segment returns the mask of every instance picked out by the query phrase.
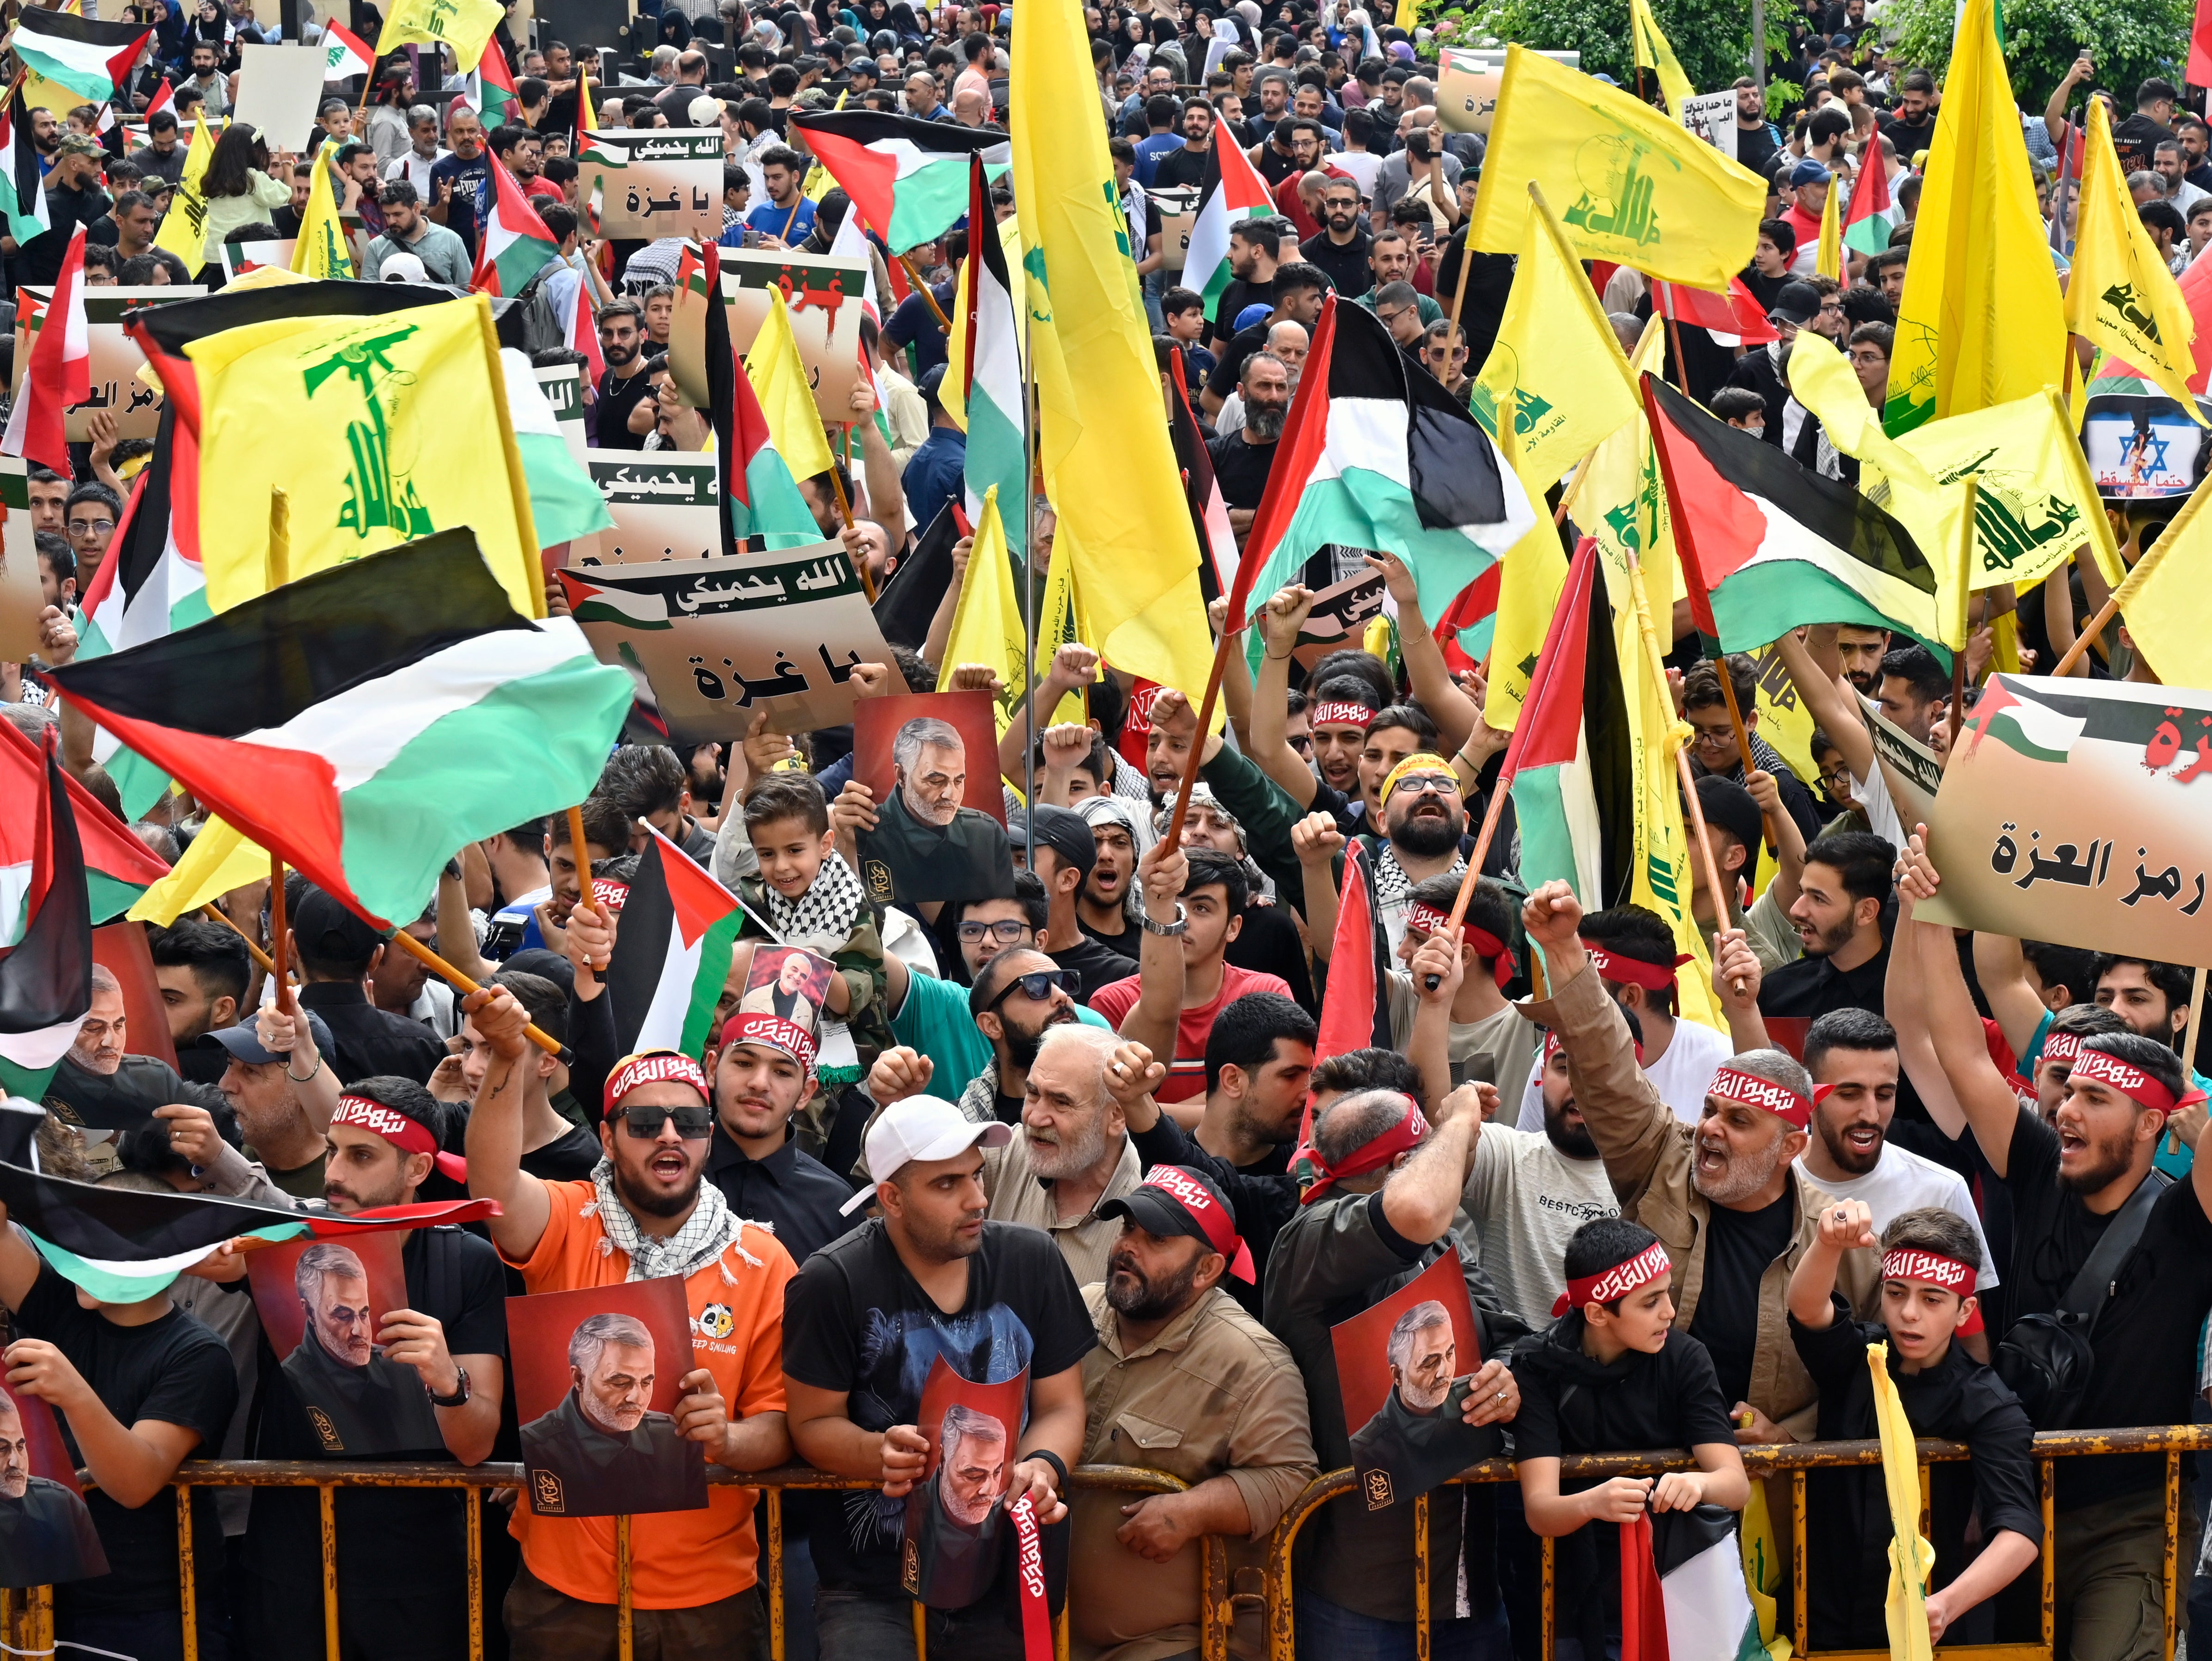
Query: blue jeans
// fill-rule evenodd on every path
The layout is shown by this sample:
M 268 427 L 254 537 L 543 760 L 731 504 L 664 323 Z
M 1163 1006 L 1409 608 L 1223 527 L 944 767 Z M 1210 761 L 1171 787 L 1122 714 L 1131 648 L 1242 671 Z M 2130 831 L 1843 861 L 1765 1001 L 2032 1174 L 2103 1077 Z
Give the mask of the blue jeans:
M 913 1603 L 907 1597 L 821 1587 L 815 1593 L 814 1615 L 819 1653 L 837 1661 L 915 1661 Z M 1021 1637 L 1006 1624 L 997 1600 L 989 1600 L 979 1609 L 951 1613 L 931 1610 L 927 1615 L 928 1652 L 937 1661 L 1024 1661 Z
M 1301 1589 L 1294 1593 L 1297 1656 L 1301 1661 L 1415 1661 L 1417 1636 L 1415 1622 L 1379 1620 L 1345 1608 Z M 1505 1613 L 1502 1602 L 1484 1616 L 1432 1621 L 1431 1661 L 1512 1661 L 1512 1646 Z

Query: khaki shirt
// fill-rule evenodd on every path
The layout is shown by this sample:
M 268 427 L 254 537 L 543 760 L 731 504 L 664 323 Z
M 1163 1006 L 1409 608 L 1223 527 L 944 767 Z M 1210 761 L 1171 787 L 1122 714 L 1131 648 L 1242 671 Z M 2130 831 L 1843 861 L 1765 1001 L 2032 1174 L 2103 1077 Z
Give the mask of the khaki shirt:
M 1593 969 L 1555 988 L 1553 999 L 1523 1005 L 1530 1019 L 1558 1032 L 1569 1059 L 1574 1095 L 1621 1203 L 1623 1214 L 1656 1233 L 1672 1259 L 1675 1329 L 1687 1332 L 1694 1320 L 1703 1285 L 1711 1204 L 1692 1183 L 1694 1128 L 1679 1121 L 1637 1065 L 1625 1019 Z M 1816 1214 L 1828 1196 L 1793 1163 L 1785 1175 L 1795 1216 L 1790 1242 L 1759 1281 L 1757 1342 L 1747 1401 L 1797 1440 L 1814 1437 L 1817 1391 L 1788 1331 L 1787 1288 L 1790 1277 L 1817 1235 Z M 1844 1253 L 1837 1286 L 1862 1320 L 1879 1318 L 1879 1255 L 1870 1250 Z
M 988 1218 L 1039 1228 L 1052 1235 L 1079 1287 L 1106 1279 L 1108 1257 L 1123 1227 L 1121 1218 L 1101 1218 L 1097 1208 L 1107 1201 L 1124 1196 L 1140 1183 L 1142 1172 L 1138 1155 L 1126 1134 L 1114 1172 L 1091 1209 L 1063 1222 L 1051 1182 L 1035 1176 L 1030 1165 L 1027 1136 L 1017 1123 L 1012 1141 L 1002 1149 L 985 1149 L 984 1182 L 989 1195 Z
M 1091 1284 L 1084 1292 L 1101 1342 L 1082 1361 L 1088 1424 L 1084 1463 L 1138 1466 L 1169 1472 L 1193 1486 L 1224 1474 L 1242 1494 L 1251 1521 L 1250 1543 L 1231 1545 L 1231 1568 L 1260 1565 L 1269 1532 L 1317 1470 L 1303 1379 L 1287 1348 L 1217 1285 L 1144 1347 L 1124 1354 L 1117 1317 L 1107 1303 L 1103 1284 Z M 1200 1546 L 1193 1541 L 1166 1564 L 1153 1564 L 1116 1540 L 1131 1494 L 1088 1490 L 1072 1495 L 1071 1586 L 1073 1636 L 1086 1655 L 1110 1652 L 1115 1661 L 1155 1661 L 1196 1648 L 1201 1606 Z M 1258 1657 L 1265 1649 L 1255 1621 L 1231 1646 L 1240 1653 Z

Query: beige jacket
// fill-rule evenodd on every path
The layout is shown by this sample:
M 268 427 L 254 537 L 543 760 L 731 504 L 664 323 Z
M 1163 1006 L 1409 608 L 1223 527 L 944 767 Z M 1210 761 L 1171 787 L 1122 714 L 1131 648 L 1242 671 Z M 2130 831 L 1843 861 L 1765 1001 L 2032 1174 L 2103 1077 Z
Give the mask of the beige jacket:
M 1554 997 L 1523 1005 L 1529 1018 L 1557 1032 L 1568 1055 L 1575 1097 L 1627 1217 L 1656 1232 L 1672 1257 L 1676 1329 L 1687 1332 L 1694 1320 L 1702 1289 L 1706 1234 L 1711 1207 L 1692 1184 L 1693 1129 L 1677 1119 L 1636 1064 L 1626 1023 L 1593 969 L 1554 988 Z M 1747 1402 L 1799 1441 L 1812 1439 L 1817 1391 L 1788 1331 L 1787 1289 L 1790 1275 L 1816 1237 L 1816 1214 L 1829 1197 L 1793 1163 L 1785 1175 L 1796 1222 L 1790 1244 L 1759 1280 L 1758 1336 Z M 1844 1253 L 1838 1285 L 1861 1320 L 1879 1317 L 1878 1259 L 1872 1252 Z

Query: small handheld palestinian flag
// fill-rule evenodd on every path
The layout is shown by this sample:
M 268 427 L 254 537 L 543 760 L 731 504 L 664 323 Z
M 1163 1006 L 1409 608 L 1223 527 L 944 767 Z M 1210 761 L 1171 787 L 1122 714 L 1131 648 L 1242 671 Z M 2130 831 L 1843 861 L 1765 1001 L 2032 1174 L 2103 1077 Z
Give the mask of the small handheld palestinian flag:
M 90 1006 L 93 961 L 90 915 L 80 835 L 58 757 L 58 732 L 49 727 L 31 818 L 32 842 L 25 891 L 26 926 L 14 946 L 0 954 L 0 1082 L 7 1094 L 40 1099 L 53 1071 L 73 1043 Z
M 495 297 L 515 296 L 545 265 L 557 258 L 558 243 L 524 192 L 495 154 L 488 155 L 497 192 L 491 213 L 487 216 L 479 241 L 471 287 Z M 487 53 L 487 62 L 497 54 Z
M 655 830 L 640 856 L 621 910 L 621 930 L 605 977 L 617 1025 L 617 1054 L 664 1048 L 696 1057 L 712 1039 L 711 1022 L 728 974 L 731 952 L 744 922 L 740 902 L 665 837 Z
M 1201 294 L 1209 319 L 1234 277 L 1229 264 L 1231 228 L 1245 218 L 1273 211 L 1273 198 L 1262 178 L 1235 143 L 1216 143 L 1209 149 L 1201 183 L 1201 192 L 1188 244 L 1182 283 Z

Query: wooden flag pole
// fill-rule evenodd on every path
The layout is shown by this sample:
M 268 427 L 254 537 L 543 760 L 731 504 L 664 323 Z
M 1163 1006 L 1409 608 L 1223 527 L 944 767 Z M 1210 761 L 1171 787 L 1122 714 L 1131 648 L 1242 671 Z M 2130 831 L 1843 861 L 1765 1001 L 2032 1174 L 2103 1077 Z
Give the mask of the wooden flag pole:
M 949 335 L 951 326 L 950 319 L 909 254 L 903 252 L 896 256 L 912 280 L 916 292 L 921 294 L 938 322 L 941 332 Z
M 830 474 L 833 492 L 842 525 L 848 531 L 856 529 L 856 523 L 843 479 L 833 460 Z M 876 599 L 876 588 L 864 558 L 854 561 L 855 570 L 860 578 L 868 603 L 872 605 Z M 851 423 L 845 423 L 842 428 L 849 465 Z
M 2118 592 L 2116 588 L 2098 611 L 2088 622 L 2074 643 L 2063 656 L 2052 672 L 2054 678 L 2066 677 L 2096 640 L 2103 629 L 2110 624 L 2120 610 Z
M 1503 806 L 1510 793 L 1512 774 L 1503 768 L 1491 794 L 1474 849 L 1455 897 L 1446 932 L 1449 937 L 1456 940 L 1480 876 L 1482 866 L 1501 818 Z M 1433 990 L 1440 984 L 1440 977 L 1429 976 L 1429 989 Z
M 270 972 L 275 983 L 276 1007 L 288 1015 L 295 1012 L 288 972 L 288 928 L 284 864 L 281 855 L 272 854 L 270 905 L 271 960 Z
M 403 928 L 387 937 L 388 943 L 397 946 L 419 960 L 465 995 L 482 989 L 477 983 Z M 560 1042 L 532 1025 L 526 1027 L 526 1037 L 546 1052 L 561 1057 L 565 1052 Z
M 205 904 L 199 909 L 203 916 L 232 930 L 244 942 L 250 955 L 265 972 L 275 974 L 275 964 L 268 953 L 217 907 L 211 904 Z
M 1708 891 L 1713 899 L 1718 931 L 1729 927 L 1730 909 L 1720 884 L 1717 866 L 1711 843 L 1707 826 L 1684 752 L 1678 748 L 1675 753 L 1678 775 L 1706 879 Z M 1745 992 L 1745 983 L 1741 977 L 1732 978 L 1732 988 L 1740 997 Z
M 2181 1034 L 2180 1056 L 2185 1074 L 2185 1088 L 2193 1086 L 2193 1059 L 2205 998 L 2207 969 L 2201 965 L 2195 969 L 2186 1022 Z M 2179 1138 L 2175 1132 L 2169 1130 L 2166 1136 L 2166 1150 L 2170 1154 L 2180 1152 Z

